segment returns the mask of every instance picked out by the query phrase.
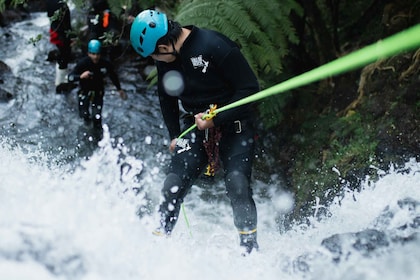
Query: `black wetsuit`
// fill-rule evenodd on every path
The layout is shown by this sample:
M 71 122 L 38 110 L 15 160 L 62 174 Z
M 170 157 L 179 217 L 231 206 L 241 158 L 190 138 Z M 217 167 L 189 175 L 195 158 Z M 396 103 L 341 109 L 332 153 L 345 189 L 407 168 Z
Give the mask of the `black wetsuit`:
M 110 8 L 108 1 L 104 0 L 93 0 L 91 2 L 92 6 L 87 15 L 88 35 L 88 40 L 95 39 L 99 40 L 103 43 L 102 48 L 102 56 L 107 58 L 111 61 L 120 56 L 122 51 L 121 46 L 117 37 L 121 32 L 121 28 L 118 16 L 113 13 Z M 104 38 L 110 36 L 112 33 L 113 42 L 112 44 L 108 44 L 104 42 Z
M 70 82 L 74 82 L 79 81 L 80 89 L 78 99 L 79 97 L 79 114 L 86 122 L 90 121 L 89 105 L 92 104 L 92 119 L 94 128 L 100 129 L 102 125 L 102 115 L 101 115 L 103 103 L 104 89 L 104 80 L 108 75 L 115 86 L 116 86 L 117 90 L 121 90 L 120 82 L 112 64 L 108 60 L 101 58 L 97 64 L 93 63 L 90 57 L 85 57 L 78 62 L 72 72 L 70 73 L 68 78 Z M 86 71 L 90 71 L 91 74 L 89 79 L 80 79 L 80 75 Z
M 71 30 L 72 32 L 71 24 L 70 11 L 65 1 L 59 0 L 47 0 L 47 15 L 50 19 L 50 42 L 56 45 L 58 49 L 59 53 L 58 52 L 57 62 L 59 66 L 59 69 L 67 69 L 68 64 L 71 58 Z
M 162 114 L 171 139 L 177 138 L 181 131 L 191 126 L 194 122 L 194 114 L 207 111 L 210 104 L 216 104 L 219 108 L 257 92 L 259 88 L 257 79 L 236 44 L 221 34 L 193 26 L 187 26 L 192 31 L 185 41 L 174 63 L 157 62 L 158 76 L 158 90 Z M 219 153 L 225 176 L 226 191 L 232 205 L 235 225 L 240 232 L 255 230 L 257 225 L 257 213 L 250 185 L 252 165 L 254 154 L 254 140 L 255 132 L 253 123 L 255 119 L 251 105 L 244 105 L 217 114 L 213 119 L 216 128 L 220 129 Z M 175 150 L 162 191 L 165 200 L 160 206 L 161 222 L 167 234 L 171 232 L 178 218 L 181 203 L 191 187 L 208 163 L 208 155 L 204 148 L 203 141 L 206 137 L 206 131 L 200 131 L 196 129 L 183 138 L 183 144 Z M 166 93 L 163 83 L 164 74 L 172 70 L 180 71 L 184 81 L 184 90 L 180 96 L 171 96 Z M 178 100 L 181 101 L 183 109 L 188 112 L 186 119 L 181 117 Z M 180 119 L 183 119 L 183 127 L 180 126 Z

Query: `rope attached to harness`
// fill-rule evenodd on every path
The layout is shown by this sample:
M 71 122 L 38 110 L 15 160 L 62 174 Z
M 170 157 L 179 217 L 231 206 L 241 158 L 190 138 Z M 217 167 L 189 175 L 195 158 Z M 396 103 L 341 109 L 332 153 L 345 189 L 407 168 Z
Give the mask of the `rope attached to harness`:
M 208 129 L 205 131 L 206 135 L 205 139 L 203 142 L 204 147 L 206 151 L 208 158 L 208 164 L 207 169 L 204 175 L 210 176 L 214 176 L 220 166 L 219 159 L 219 143 L 222 135 L 220 127 L 215 127 Z
M 206 114 L 202 117 L 206 120 L 210 120 L 214 117 L 215 117 L 217 113 L 216 108 L 217 110 L 217 104 L 210 104 L 209 108 L 206 112 Z
M 219 144 L 221 137 L 221 131 L 219 127 L 213 127 L 205 130 L 205 139 L 203 142 L 208 158 L 208 163 L 207 168 L 204 175 L 209 176 L 214 176 L 220 166 L 219 161 Z M 212 103 L 203 118 L 206 120 L 211 120 L 216 114 L 217 105 Z

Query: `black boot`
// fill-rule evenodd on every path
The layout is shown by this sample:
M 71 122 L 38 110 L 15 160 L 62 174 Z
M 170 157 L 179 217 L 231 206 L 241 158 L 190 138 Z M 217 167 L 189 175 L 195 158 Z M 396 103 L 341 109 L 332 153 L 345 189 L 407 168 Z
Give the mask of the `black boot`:
M 160 211 L 161 217 L 160 222 L 160 226 L 152 232 L 154 235 L 161 236 L 170 236 L 173 229 L 177 221 L 177 213 L 174 217 L 174 212 L 165 211 L 162 209 L 166 209 L 167 207 L 163 206 L 167 204 L 163 203 L 160 207 Z M 175 212 L 178 213 L 178 211 Z
M 175 222 L 170 222 L 169 218 L 165 218 L 163 216 L 160 222 L 162 224 L 152 232 L 154 235 L 159 236 L 164 236 L 169 237 L 171 234 Z
M 182 202 L 182 200 L 179 196 L 179 194 L 173 191 L 174 186 L 182 186 L 182 181 L 179 176 L 173 173 L 169 173 L 166 178 L 164 184 L 162 191 L 163 196 L 165 197 L 164 201 L 160 204 L 159 208 L 160 218 L 160 227 L 156 229 L 153 233 L 154 235 L 163 236 L 165 235 L 168 236 L 170 235 L 174 227 L 177 222 Z
M 257 242 L 257 233 L 255 229 L 255 231 L 251 231 L 251 233 L 240 233 L 240 246 L 244 247 L 246 251 L 247 254 L 250 254 L 254 248 L 257 252 L 259 248 L 259 246 Z
M 169 237 L 171 234 L 171 232 L 166 230 L 164 227 L 159 227 L 157 228 L 153 231 L 152 232 L 153 235 L 160 236 L 164 236 Z

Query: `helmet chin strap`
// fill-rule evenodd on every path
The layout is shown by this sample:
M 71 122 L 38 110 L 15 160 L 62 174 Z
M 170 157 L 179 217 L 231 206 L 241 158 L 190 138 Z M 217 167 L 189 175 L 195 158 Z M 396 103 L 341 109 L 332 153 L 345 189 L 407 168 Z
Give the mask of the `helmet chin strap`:
M 176 50 L 175 45 L 173 41 L 171 41 L 172 47 L 173 47 L 173 51 L 171 52 L 163 52 L 153 53 L 156 55 L 172 55 L 176 57 L 180 56 L 179 55 L 179 54 Z
M 171 42 L 173 48 L 173 52 L 169 54 L 176 56 L 174 57 L 178 57 L 179 55 L 179 54 L 176 49 L 175 46 L 174 42 L 173 41 L 172 39 Z

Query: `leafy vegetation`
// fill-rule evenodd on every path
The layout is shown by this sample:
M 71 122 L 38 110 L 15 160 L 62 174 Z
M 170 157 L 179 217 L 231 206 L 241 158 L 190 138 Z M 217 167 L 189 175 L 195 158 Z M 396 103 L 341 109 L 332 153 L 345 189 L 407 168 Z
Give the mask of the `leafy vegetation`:
M 7 7 L 17 7 L 19 5 L 26 3 L 26 0 L 9 0 L 11 1 L 5 0 L 0 0 L 0 12 L 4 11 L 6 8 Z

